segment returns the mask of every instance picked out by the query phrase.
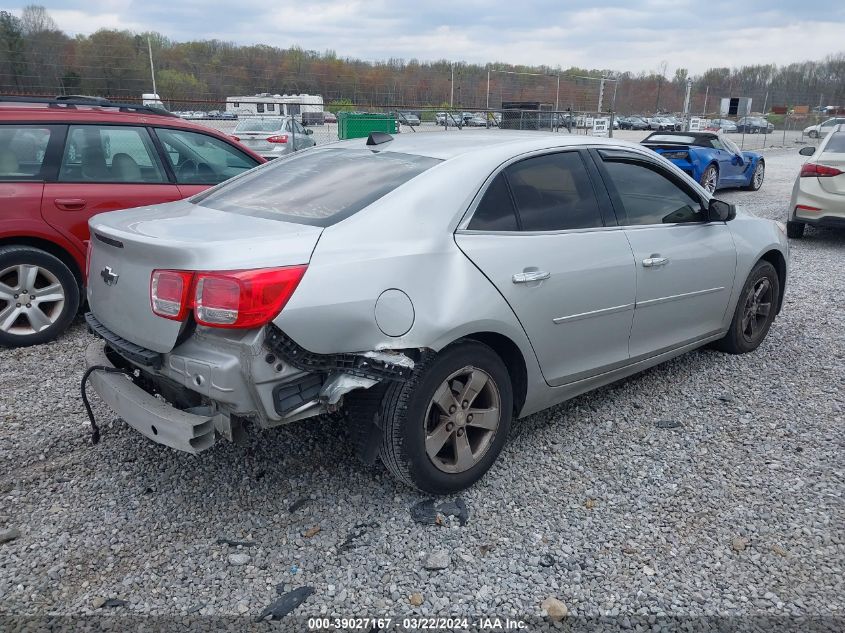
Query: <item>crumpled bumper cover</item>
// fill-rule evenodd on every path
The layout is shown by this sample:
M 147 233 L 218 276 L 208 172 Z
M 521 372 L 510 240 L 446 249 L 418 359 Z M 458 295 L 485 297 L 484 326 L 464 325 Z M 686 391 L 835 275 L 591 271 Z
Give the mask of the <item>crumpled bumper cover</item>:
M 90 382 L 97 394 L 121 418 L 133 428 L 155 442 L 179 450 L 190 453 L 197 453 L 212 446 L 215 440 L 215 428 L 213 416 L 183 411 L 148 393 L 134 383 L 125 375 L 95 371 L 91 374 Z M 114 366 L 105 354 L 105 346 L 102 341 L 95 341 L 86 348 L 86 368 L 98 365 L 109 367 Z

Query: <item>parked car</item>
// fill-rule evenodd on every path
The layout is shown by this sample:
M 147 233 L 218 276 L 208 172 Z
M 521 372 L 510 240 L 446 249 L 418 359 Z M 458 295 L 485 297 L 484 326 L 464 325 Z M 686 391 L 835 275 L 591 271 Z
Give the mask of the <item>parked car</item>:
M 297 121 L 291 117 L 242 117 L 234 129 L 233 139 L 242 143 L 254 152 L 267 159 L 273 159 L 317 145 L 312 137 L 313 131 L 303 126 Z
M 221 133 L 149 107 L 86 101 L 1 97 L 0 102 L 0 346 L 24 346 L 46 342 L 61 334 L 75 317 L 80 305 L 89 237 L 87 221 L 95 213 L 177 200 L 194 194 L 262 163 L 263 159 Z
M 670 119 L 663 117 L 653 117 L 649 119 L 649 129 L 658 131 L 662 131 L 669 130 L 671 131 L 676 129 L 676 124 Z
M 733 205 L 714 199 L 669 162 L 642 146 L 613 139 L 498 130 L 455 136 L 446 144 L 438 134 L 375 135 L 321 147 L 281 159 L 187 201 L 94 217 L 87 321 L 100 338 L 85 353 L 93 388 L 122 420 L 155 442 L 192 453 L 206 450 L 221 436 L 239 435 L 244 419 L 261 429 L 290 423 L 341 408 L 348 411 L 354 447 L 364 460 L 380 459 L 399 480 L 433 494 L 453 493 L 476 482 L 498 458 L 513 421 L 711 342 L 731 354 L 756 350 L 780 309 L 788 266 L 785 226 L 738 211 Z M 126 376 L 95 369 L 101 366 L 127 372 Z
M 438 112 L 436 115 L 436 124 L 441 125 L 459 127 L 464 125 L 464 121 L 461 113 L 453 112 Z
M 808 127 L 803 130 L 803 134 L 815 139 L 827 134 L 837 126 L 845 124 L 845 117 L 833 117 L 819 124 L 813 125 Z
M 816 149 L 808 146 L 802 148 L 798 153 L 812 158 L 802 166 L 794 185 L 791 197 L 787 227 L 788 236 L 795 239 L 803 237 L 806 225 L 845 228 L 845 124 L 840 124 L 831 130 Z
M 330 112 L 327 111 L 323 113 L 324 123 L 337 123 L 337 119 L 336 115 Z
M 739 119 L 736 125 L 738 133 L 755 134 L 759 133 L 768 134 L 774 131 L 775 126 L 762 117 L 747 116 Z
M 634 116 L 620 118 L 619 124 L 621 129 L 636 130 L 645 130 L 649 129 L 649 124 L 642 117 Z
M 731 187 L 740 187 L 753 191 L 759 190 L 762 186 L 765 175 L 765 162 L 761 154 L 749 151 L 743 151 L 732 141 L 718 134 L 711 132 L 657 132 L 650 135 L 641 143 L 672 162 L 710 193 L 722 188 Z
M 421 123 L 419 117 L 415 113 L 407 112 L 396 112 L 392 114 L 397 118 L 397 119 L 400 124 L 407 125 L 413 127 L 418 127 Z
M 720 131 L 726 133 L 733 133 L 737 132 L 737 124 L 728 119 L 711 119 L 707 124 L 705 129 L 709 131 Z
M 465 124 L 469 127 L 487 127 L 487 121 L 485 117 L 481 114 L 476 113 L 468 119 L 466 120 Z

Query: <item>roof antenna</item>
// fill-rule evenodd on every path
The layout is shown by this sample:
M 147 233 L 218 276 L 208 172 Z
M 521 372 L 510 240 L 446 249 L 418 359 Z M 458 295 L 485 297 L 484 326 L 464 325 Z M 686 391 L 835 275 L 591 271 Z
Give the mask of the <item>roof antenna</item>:
M 385 143 L 387 143 L 395 139 L 390 134 L 382 132 L 375 131 L 370 133 L 366 142 L 366 145 L 371 146 L 379 145 Z

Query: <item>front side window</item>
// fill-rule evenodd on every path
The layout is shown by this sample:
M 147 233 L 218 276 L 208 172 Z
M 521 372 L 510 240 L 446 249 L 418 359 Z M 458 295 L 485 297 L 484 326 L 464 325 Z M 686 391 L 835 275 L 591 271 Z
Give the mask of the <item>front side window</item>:
M 277 159 L 270 164 L 229 184 L 192 198 L 191 202 L 223 211 L 245 215 L 318 226 L 329 226 L 359 211 L 439 163 L 439 159 L 394 152 L 344 149 L 322 149 L 298 153 L 287 159 Z
M 514 200 L 523 231 L 549 231 L 599 227 L 603 225 L 598 205 L 588 173 L 578 152 L 564 152 L 525 159 L 506 168 L 505 173 Z
M 134 183 L 164 183 L 166 179 L 155 149 L 146 128 L 141 127 L 119 126 L 73 125 L 69 127 L 59 174 L 59 182 L 111 182 Z
M 178 183 L 183 184 L 217 184 L 255 167 L 258 163 L 252 158 L 221 139 L 201 133 L 182 130 L 159 128 L 155 131 L 164 146 Z
M 51 129 L 38 126 L 16 125 L 1 125 L 0 130 L 0 180 L 36 180 L 40 178 L 42 166 L 51 134 Z
M 625 217 L 624 225 L 647 225 L 673 223 L 700 222 L 705 221 L 706 217 L 699 199 L 679 186 L 676 182 L 658 168 L 648 163 L 605 159 L 604 165 L 624 209 Z

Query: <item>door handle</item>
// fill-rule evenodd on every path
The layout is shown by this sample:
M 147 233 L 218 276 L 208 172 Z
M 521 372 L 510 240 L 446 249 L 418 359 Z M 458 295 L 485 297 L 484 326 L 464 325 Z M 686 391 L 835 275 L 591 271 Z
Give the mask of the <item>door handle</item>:
M 513 283 L 517 284 L 520 283 L 525 283 L 545 280 L 550 278 L 550 273 L 543 271 L 528 271 L 514 274 L 512 278 Z
M 60 198 L 54 200 L 54 203 L 57 208 L 67 211 L 76 211 L 84 209 L 87 204 L 87 201 L 83 199 L 73 198 Z
M 653 255 L 649 257 L 642 260 L 643 267 L 657 267 L 662 266 L 668 263 L 668 258 L 661 256 L 657 254 L 653 254 Z

